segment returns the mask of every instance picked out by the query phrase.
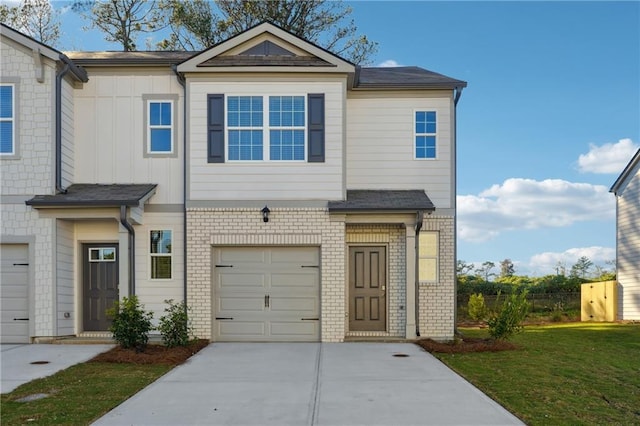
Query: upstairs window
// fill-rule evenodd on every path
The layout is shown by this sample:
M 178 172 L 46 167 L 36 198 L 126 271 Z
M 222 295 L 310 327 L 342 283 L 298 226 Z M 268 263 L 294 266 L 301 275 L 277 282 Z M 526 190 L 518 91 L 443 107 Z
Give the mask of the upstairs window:
M 435 159 L 437 154 L 436 145 L 436 111 L 415 111 L 415 159 Z
M 210 94 L 207 98 L 207 133 L 208 155 L 207 159 L 209 163 L 223 163 L 227 161 L 292 161 L 325 162 L 325 129 L 324 94 L 309 94 L 305 96 L 227 96 L 223 94 Z
M 172 230 L 152 230 L 150 233 L 150 268 L 151 272 L 150 277 L 152 279 L 172 279 Z
M 148 102 L 148 154 L 169 154 L 173 153 L 173 105 L 171 101 L 159 101 L 153 100 Z
M 228 160 L 262 160 L 264 155 L 263 126 L 263 99 L 259 96 L 229 96 L 227 102 L 228 147 Z
M 15 155 L 15 86 L 12 84 L 2 84 L 0 87 L 0 155 Z

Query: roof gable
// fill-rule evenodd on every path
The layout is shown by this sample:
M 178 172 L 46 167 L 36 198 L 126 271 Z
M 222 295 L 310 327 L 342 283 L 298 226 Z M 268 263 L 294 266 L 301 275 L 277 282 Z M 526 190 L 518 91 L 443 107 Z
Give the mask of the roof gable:
M 355 73 L 355 65 L 322 48 L 304 40 L 268 22 L 256 26 L 204 51 L 197 54 L 177 66 L 178 72 L 221 72 L 230 71 L 237 72 L 241 71 L 290 72 L 312 72 Z
M 37 52 L 42 55 L 52 60 L 56 61 L 60 58 L 61 52 L 40 42 L 35 39 L 24 34 L 4 24 L 0 23 L 0 35 L 26 47 L 27 48 Z
M 616 196 L 620 195 L 631 180 L 635 176 L 640 174 L 640 149 L 638 149 L 635 154 L 612 186 L 609 192 L 613 192 Z

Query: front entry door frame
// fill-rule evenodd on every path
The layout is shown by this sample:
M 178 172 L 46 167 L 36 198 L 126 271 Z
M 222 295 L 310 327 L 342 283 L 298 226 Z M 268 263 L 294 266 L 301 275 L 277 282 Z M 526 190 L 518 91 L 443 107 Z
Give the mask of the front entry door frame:
M 387 323 L 388 261 L 387 257 L 388 249 L 387 245 L 349 245 L 348 252 L 349 259 L 348 264 L 348 292 L 349 314 L 349 331 L 368 331 L 387 332 Z
M 112 306 L 119 298 L 119 242 L 106 242 L 102 243 L 81 243 L 82 259 L 81 277 L 82 287 L 82 326 L 84 331 L 107 331 L 112 321 L 106 317 L 106 310 Z

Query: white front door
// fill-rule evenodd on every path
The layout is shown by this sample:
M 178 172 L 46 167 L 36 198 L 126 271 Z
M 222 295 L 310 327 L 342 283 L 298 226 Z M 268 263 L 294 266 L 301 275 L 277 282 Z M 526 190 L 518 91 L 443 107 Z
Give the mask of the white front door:
M 214 305 L 213 309 L 214 341 L 320 341 L 320 300 L 319 293 L 320 273 L 319 268 L 320 262 L 319 249 L 315 247 L 225 247 L 214 250 L 213 280 L 214 284 Z

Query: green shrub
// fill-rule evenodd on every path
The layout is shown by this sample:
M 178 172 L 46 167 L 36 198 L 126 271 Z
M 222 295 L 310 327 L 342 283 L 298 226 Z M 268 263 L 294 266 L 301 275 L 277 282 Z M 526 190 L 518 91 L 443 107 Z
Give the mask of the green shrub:
M 471 295 L 468 302 L 468 314 L 470 318 L 476 321 L 482 321 L 486 319 L 488 311 L 485 302 L 484 297 L 481 293 L 477 293 Z
M 188 345 L 192 331 L 189 323 L 188 314 L 188 309 L 185 302 L 175 303 L 174 304 L 172 299 L 164 301 L 169 305 L 165 310 L 166 315 L 162 316 L 160 319 L 158 328 L 161 334 L 163 342 L 167 347 L 186 346 Z
M 153 328 L 151 322 L 152 316 L 152 312 L 145 312 L 139 302 L 137 296 L 134 295 L 128 298 L 124 297 L 121 302 L 116 301 L 111 309 L 107 309 L 107 315 L 114 320 L 109 329 L 113 334 L 113 338 L 118 344 L 124 348 L 130 349 L 135 348 L 137 352 L 143 351 L 148 343 L 148 334 Z
M 495 339 L 500 340 L 508 340 L 513 334 L 523 331 L 522 321 L 526 318 L 529 308 L 529 304 L 526 298 L 527 292 L 523 291 L 522 293 L 509 295 L 497 311 L 491 313 L 487 321 L 490 336 Z
M 564 308 L 564 304 L 560 301 L 556 303 L 555 303 L 552 310 L 550 317 L 551 322 L 558 322 L 562 321 L 563 315 L 565 312 Z

